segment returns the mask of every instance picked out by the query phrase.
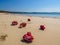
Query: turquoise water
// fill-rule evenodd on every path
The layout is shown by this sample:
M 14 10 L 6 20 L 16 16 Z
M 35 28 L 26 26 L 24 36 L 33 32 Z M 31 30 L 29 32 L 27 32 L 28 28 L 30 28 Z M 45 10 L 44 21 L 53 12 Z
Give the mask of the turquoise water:
M 47 17 L 56 17 L 60 18 L 60 12 L 9 12 L 15 14 L 20 14 L 30 16 L 36 16 Z
M 47 17 L 56 17 L 60 18 L 60 14 L 24 14 L 22 15 L 32 16 L 36 16 Z

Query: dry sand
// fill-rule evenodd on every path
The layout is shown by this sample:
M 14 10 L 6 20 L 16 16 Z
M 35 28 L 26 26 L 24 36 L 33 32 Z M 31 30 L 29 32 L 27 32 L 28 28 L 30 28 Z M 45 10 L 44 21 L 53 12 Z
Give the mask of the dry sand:
M 37 17 L 29 16 L 25 16 L 17 14 L 10 14 L 4 13 L 0 13 L 0 35 L 1 33 L 5 33 L 9 36 L 5 38 L 7 39 L 4 41 L 0 41 L 0 45 L 60 45 L 60 19 L 56 18 L 47 18 Z M 33 42 L 28 44 L 26 43 L 21 42 L 22 36 L 27 32 L 31 32 L 34 37 L 34 38 Z M 22 22 L 26 22 L 27 24 L 27 26 L 23 28 L 19 29 L 21 28 L 18 28 L 20 23 Z M 43 31 L 39 30 L 39 26 L 42 24 L 46 26 L 46 29 Z M 18 21 L 19 24 L 15 26 L 11 26 L 11 22 L 14 20 Z M 29 22 L 28 23 L 27 18 L 31 18 L 31 22 Z

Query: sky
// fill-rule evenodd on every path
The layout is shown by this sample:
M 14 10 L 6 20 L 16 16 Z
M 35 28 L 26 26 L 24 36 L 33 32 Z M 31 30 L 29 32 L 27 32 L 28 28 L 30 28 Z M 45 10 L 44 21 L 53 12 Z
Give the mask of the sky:
M 27 12 L 60 12 L 60 0 L 0 0 L 0 10 L 12 11 L 16 11 Z

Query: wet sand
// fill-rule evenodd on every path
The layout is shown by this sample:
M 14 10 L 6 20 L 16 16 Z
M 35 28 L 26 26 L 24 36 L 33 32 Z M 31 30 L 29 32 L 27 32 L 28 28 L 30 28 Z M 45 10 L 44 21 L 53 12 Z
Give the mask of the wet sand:
M 60 19 L 56 18 L 47 18 L 43 17 L 45 18 L 40 17 L 26 16 L 19 14 L 21 15 L 17 14 L 10 14 L 4 13 L 0 13 L 0 34 L 3 33 L 7 34 L 9 36 L 5 38 L 7 39 L 4 41 L 0 41 L 0 45 L 60 45 Z M 21 42 L 22 36 L 27 32 L 31 32 L 34 37 L 34 38 L 33 42 L 28 44 L 28 43 Z M 27 26 L 23 28 L 18 28 L 21 22 L 26 22 L 27 24 Z M 46 29 L 43 31 L 39 30 L 39 26 L 42 24 L 45 25 Z M 14 20 L 18 22 L 18 25 L 14 26 L 11 26 L 11 22 Z M 31 20 L 29 23 L 27 20 L 29 17 Z

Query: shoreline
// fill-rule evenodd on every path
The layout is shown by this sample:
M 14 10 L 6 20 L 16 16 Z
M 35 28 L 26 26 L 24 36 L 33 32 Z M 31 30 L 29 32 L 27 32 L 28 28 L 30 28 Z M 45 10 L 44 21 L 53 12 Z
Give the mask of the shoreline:
M 10 14 L 20 16 L 18 15 L 23 16 L 24 16 L 35 17 L 47 18 L 53 18 L 60 19 L 60 17 L 57 17 L 55 16 L 56 17 L 50 16 L 51 17 L 47 16 L 39 16 L 35 15 L 33 16 L 33 14 L 29 15 L 31 14 L 20 14 L 8 13 L 0 13 L 1 14 Z

